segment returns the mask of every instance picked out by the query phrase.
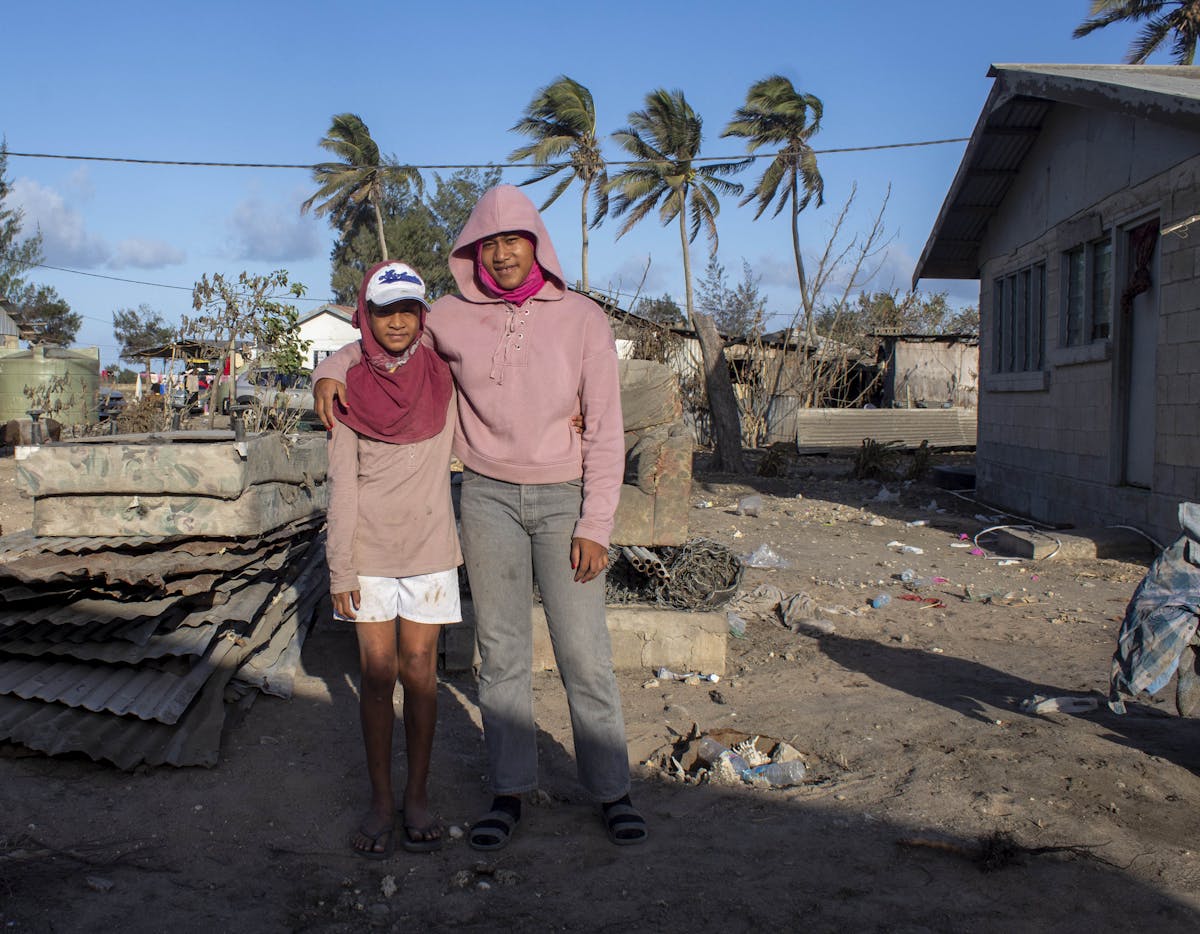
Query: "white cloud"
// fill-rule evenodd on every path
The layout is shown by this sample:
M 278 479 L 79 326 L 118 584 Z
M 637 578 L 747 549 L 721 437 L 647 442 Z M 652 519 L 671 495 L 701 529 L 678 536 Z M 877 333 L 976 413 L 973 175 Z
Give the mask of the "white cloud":
M 88 268 L 104 265 L 112 251 L 103 238 L 88 231 L 82 214 L 67 204 L 59 193 L 32 180 L 21 178 L 14 181 L 10 195 L 12 202 L 24 212 L 22 231 L 29 236 L 39 229 L 43 237 L 42 251 L 46 264 Z
M 184 261 L 186 253 L 165 241 L 136 238 L 130 238 L 117 243 L 115 256 L 109 264 L 113 268 L 132 267 L 151 269 L 178 264 Z
M 77 201 L 90 201 L 95 193 L 95 189 L 90 172 L 87 167 L 83 166 L 72 172 L 66 179 L 63 186 L 73 199 Z
M 231 251 L 234 259 L 269 262 L 292 261 L 316 257 L 327 248 L 318 232 L 318 222 L 310 217 L 301 216 L 298 207 L 299 201 L 283 203 L 268 204 L 253 196 L 242 200 L 235 208 L 227 223 L 231 236 Z

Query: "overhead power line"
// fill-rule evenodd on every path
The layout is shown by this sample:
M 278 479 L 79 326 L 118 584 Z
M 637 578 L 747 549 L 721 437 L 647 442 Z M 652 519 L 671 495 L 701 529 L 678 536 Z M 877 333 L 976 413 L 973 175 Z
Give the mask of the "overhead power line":
M 341 163 L 296 164 L 145 159 L 141 158 L 17 152 L 8 151 L 6 156 L 13 157 L 166 166 L 313 170 L 322 165 L 337 165 Z M 572 164 L 568 162 L 535 164 L 531 162 L 458 164 L 412 164 L 395 167 L 422 170 L 452 170 L 478 168 L 482 169 L 545 168 L 551 166 L 568 167 Z M 967 142 L 970 138 L 948 138 L 944 139 L 850 147 L 842 147 L 812 150 L 818 155 L 911 148 Z M 758 153 L 750 155 L 696 157 L 692 162 L 710 162 L 752 159 L 773 159 L 778 153 Z M 613 166 L 643 164 L 648 160 L 611 160 L 606 163 Z
M 28 263 L 23 265 L 29 268 L 40 268 L 131 284 L 185 291 L 190 293 L 194 291 L 194 286 L 184 286 L 113 276 L 42 263 Z M 290 302 L 302 301 L 323 304 L 333 302 L 331 298 L 321 298 L 299 297 L 289 295 L 286 299 Z

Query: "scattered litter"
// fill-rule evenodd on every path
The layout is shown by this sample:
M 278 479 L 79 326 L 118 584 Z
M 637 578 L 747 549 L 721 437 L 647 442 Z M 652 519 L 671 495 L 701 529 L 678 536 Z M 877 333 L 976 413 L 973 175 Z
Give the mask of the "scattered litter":
M 985 553 L 982 549 L 976 546 L 971 548 L 969 553 L 974 556 L 982 557 Z
M 867 524 L 873 527 L 881 527 L 886 525 L 886 521 L 881 518 L 876 516 L 871 518 Z
M 816 616 L 819 611 L 815 602 L 806 592 L 800 592 L 781 601 L 778 608 L 780 618 L 784 625 L 789 625 L 798 619 Z
M 997 566 L 1000 567 L 1008 566 L 1017 565 L 1021 563 L 1019 559 L 1013 559 L 1004 559 L 997 561 Z
M 718 705 L 725 705 L 726 701 L 723 695 L 719 690 L 714 689 L 709 692 L 710 701 Z
M 712 508 L 714 504 L 709 500 L 700 500 L 693 504 L 694 508 L 701 509 L 705 509 Z
M 891 596 L 885 593 L 880 593 L 874 597 L 869 601 L 870 605 L 873 609 L 879 609 L 889 604 L 891 600 Z
M 780 588 L 769 584 L 760 584 L 755 590 L 749 593 L 739 593 L 729 605 L 732 610 L 741 615 L 769 616 L 787 597 Z
M 751 553 L 742 557 L 742 562 L 745 566 L 755 568 L 769 568 L 782 569 L 790 567 L 790 563 L 778 555 L 768 544 L 764 543 Z
M 743 515 L 753 517 L 758 517 L 762 511 L 763 501 L 760 495 L 754 494 L 740 498 L 733 513 L 737 515 Z
M 899 501 L 899 494 L 890 492 L 886 486 L 882 486 L 872 501 L 882 503 Z
M 925 519 L 908 521 L 904 524 L 908 527 L 925 527 L 929 525 L 929 520 Z
M 911 602 L 919 602 L 923 604 L 922 609 L 927 608 L 945 608 L 945 604 L 939 599 L 935 597 L 923 597 L 917 594 L 911 593 L 901 594 L 899 599 Z
M 971 547 L 970 542 L 955 542 L 950 544 L 950 548 L 967 548 Z
M 806 766 L 799 752 L 787 743 L 765 740 L 759 736 L 750 736 L 722 729 L 711 734 L 690 736 L 657 752 L 645 764 L 660 767 L 674 778 L 691 783 L 736 784 L 746 783 L 782 787 L 802 784 L 806 774 Z
M 896 540 L 894 540 L 886 544 L 886 548 L 902 553 L 919 555 L 924 554 L 924 550 L 917 546 L 912 546 Z
M 789 624 L 791 631 L 795 633 L 801 633 L 812 636 L 831 635 L 837 631 L 835 625 L 831 620 L 820 618 L 800 618 Z
M 720 680 L 720 676 L 714 673 L 708 674 L 703 674 L 695 672 L 679 673 L 674 672 L 665 667 L 660 667 L 655 673 L 655 678 L 661 681 L 686 681 L 693 679 L 706 682 L 715 683 Z
M 726 611 L 726 619 L 730 634 L 737 638 L 743 638 L 746 632 L 747 624 L 746 620 L 735 613 Z
M 115 884 L 112 880 L 97 876 L 87 876 L 84 881 L 86 886 L 93 891 L 100 893 L 107 893 L 112 890 Z
M 384 876 L 380 883 L 380 891 L 384 898 L 390 898 L 395 895 L 398 889 L 395 877 L 389 874 Z
M 1081 713 L 1095 711 L 1099 705 L 1099 699 L 1094 696 L 1070 696 L 1050 697 L 1036 694 L 1021 701 L 1019 705 L 1020 709 L 1026 713 L 1041 714 L 1053 712 L 1070 713 Z

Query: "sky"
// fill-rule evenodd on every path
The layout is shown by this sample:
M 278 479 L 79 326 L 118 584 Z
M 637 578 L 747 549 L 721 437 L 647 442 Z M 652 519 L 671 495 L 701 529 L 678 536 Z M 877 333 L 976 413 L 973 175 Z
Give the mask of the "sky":
M 745 143 L 719 135 L 753 82 L 777 73 L 824 102 L 824 120 L 812 143 L 817 151 L 969 137 L 990 89 L 991 63 L 1118 63 L 1137 29 L 1118 24 L 1076 41 L 1070 33 L 1087 15 L 1088 0 L 1014 0 L 998 5 L 972 0 L 881 0 L 659 4 L 615 0 L 602 4 L 361 2 L 348 7 L 300 0 L 211 0 L 203 4 L 59 1 L 5 7 L 0 129 L 9 149 L 7 206 L 24 211 L 23 232 L 42 232 L 44 265 L 27 273 L 27 281 L 53 286 L 84 320 L 75 346 L 99 346 L 103 365 L 117 362 L 112 312 L 146 304 L 173 325 L 191 311 L 191 287 L 204 275 L 284 270 L 308 288 L 301 314 L 331 298 L 329 254 L 336 236 L 326 220 L 298 210 L 316 188 L 307 169 L 163 166 L 20 156 L 16 153 L 206 162 L 313 164 L 328 157 L 318 145 L 336 112 L 358 113 L 383 151 L 416 166 L 503 163 L 524 138 L 509 131 L 537 90 L 564 73 L 591 89 L 607 158 L 624 157 L 609 138 L 654 88 L 680 89 L 705 123 L 701 155 L 738 157 Z M 810 270 L 850 192 L 855 192 L 843 235 L 864 234 L 885 200 L 886 249 L 877 256 L 869 288 L 905 290 L 966 147 L 960 143 L 818 155 L 826 202 L 801 214 L 801 237 Z M 682 256 L 677 224 L 663 228 L 653 214 L 619 240 L 611 217 L 589 235 L 589 276 L 593 287 L 654 298 L 667 292 L 683 305 Z M 758 276 L 774 326 L 785 327 L 798 305 L 788 214 L 754 220 L 754 208 L 727 197 L 720 205 L 718 259 L 735 285 L 746 261 Z M 575 186 L 544 214 L 569 281 L 580 273 L 579 189 Z M 978 303 L 977 281 L 922 281 L 922 291 L 947 291 L 955 308 Z M 699 278 L 709 254 L 703 233 L 692 247 L 693 274 Z M 516 184 L 528 177 L 528 169 L 509 168 L 502 180 Z M 525 189 L 539 205 L 553 182 Z M 762 167 L 738 179 L 750 186 Z

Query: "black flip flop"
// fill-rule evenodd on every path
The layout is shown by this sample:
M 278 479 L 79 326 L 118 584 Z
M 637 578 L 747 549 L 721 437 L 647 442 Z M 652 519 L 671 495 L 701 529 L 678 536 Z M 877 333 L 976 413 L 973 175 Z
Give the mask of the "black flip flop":
M 364 859 L 381 860 L 390 858 L 394 854 L 395 825 L 393 824 L 380 829 L 375 833 L 370 833 L 360 826 L 357 831 L 358 835 L 370 841 L 370 847 L 365 850 L 354 845 L 354 838 L 351 837 L 350 844 L 351 848 L 356 855 Z M 376 849 L 380 842 L 386 836 L 386 842 L 383 849 Z

